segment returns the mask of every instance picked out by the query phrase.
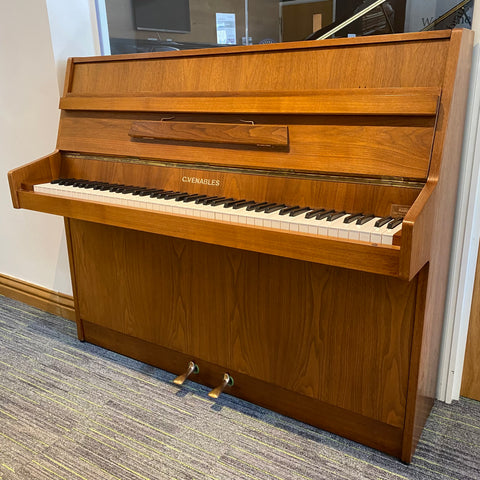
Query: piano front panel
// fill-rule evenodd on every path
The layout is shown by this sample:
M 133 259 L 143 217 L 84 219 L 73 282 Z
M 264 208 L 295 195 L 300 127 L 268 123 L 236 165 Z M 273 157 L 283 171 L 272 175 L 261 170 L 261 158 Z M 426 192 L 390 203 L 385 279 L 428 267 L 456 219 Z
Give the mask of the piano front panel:
M 253 115 L 234 116 L 188 116 L 174 115 L 175 120 L 187 122 L 193 126 L 207 122 L 220 128 L 224 123 L 243 125 L 247 120 L 259 125 L 279 124 L 288 129 L 288 144 L 285 148 L 273 146 L 235 145 L 149 139 L 147 130 L 144 138 L 130 138 L 129 133 L 133 124 L 139 120 L 147 120 L 161 122 L 161 118 L 172 118 L 171 114 L 137 114 L 120 113 L 114 116 L 99 112 L 63 112 L 58 145 L 59 150 L 92 153 L 102 151 L 106 154 L 134 156 L 178 162 L 186 162 L 220 166 L 270 169 L 278 171 L 302 171 L 331 174 L 398 177 L 425 181 L 428 171 L 435 121 L 434 117 L 409 117 L 403 118 L 376 116 L 334 117 L 318 116 L 312 117 L 280 116 L 276 115 L 270 119 Z
M 82 321 L 90 323 L 192 356 L 202 369 L 202 361 L 223 366 L 227 371 L 236 372 L 387 424 L 396 427 L 403 427 L 406 400 L 411 336 L 404 333 L 411 331 L 414 319 L 416 283 L 375 275 L 335 268 L 195 242 L 72 220 L 70 226 L 76 275 L 77 299 Z M 379 294 L 374 300 L 369 293 L 373 290 Z

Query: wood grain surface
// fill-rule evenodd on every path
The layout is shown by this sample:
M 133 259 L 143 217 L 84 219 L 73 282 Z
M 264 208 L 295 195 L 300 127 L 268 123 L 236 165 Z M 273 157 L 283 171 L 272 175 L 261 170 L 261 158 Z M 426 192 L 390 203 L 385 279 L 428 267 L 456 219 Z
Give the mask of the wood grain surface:
M 163 121 L 156 122 L 148 121 L 134 121 L 128 134 L 131 138 L 178 141 L 220 144 L 251 145 L 265 148 L 272 147 L 288 147 L 288 127 L 277 125 L 255 125 L 197 122 L 185 122 Z
M 416 283 L 375 275 L 259 254 L 90 223 L 71 221 L 71 230 L 79 307 L 82 319 L 125 334 L 187 354 L 278 386 L 398 427 L 403 426 L 405 409 L 411 339 L 405 332 L 411 332 L 415 311 Z M 377 291 L 375 300 L 368 294 Z

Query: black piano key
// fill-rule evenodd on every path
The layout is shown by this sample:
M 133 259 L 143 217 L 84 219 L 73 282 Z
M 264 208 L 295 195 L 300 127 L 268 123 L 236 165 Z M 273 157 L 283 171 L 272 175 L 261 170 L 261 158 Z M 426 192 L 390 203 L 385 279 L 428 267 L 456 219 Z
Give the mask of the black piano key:
M 98 182 L 97 185 L 94 186 L 94 190 L 100 190 L 108 185 L 110 185 L 106 182 Z
M 202 195 L 198 194 L 193 194 L 189 196 L 184 198 L 183 201 L 184 202 L 186 203 L 194 201 L 203 199 L 207 197 L 207 195 L 203 194 Z
M 272 207 L 276 205 L 276 203 L 268 203 L 264 205 L 260 205 L 254 208 L 254 211 L 258 213 L 263 212 L 268 208 Z
M 233 206 L 232 208 L 234 209 L 247 208 L 252 205 L 256 204 L 258 202 L 252 201 L 245 201 L 234 205 Z
M 236 204 L 242 203 L 246 201 L 245 199 L 240 199 L 242 200 L 233 200 L 229 201 L 224 204 L 224 208 L 234 208 Z
M 87 180 L 83 180 L 78 182 L 77 183 L 76 181 L 75 186 L 77 186 L 77 188 L 85 188 L 85 186 L 90 182 Z
M 357 214 L 352 214 L 347 217 L 344 219 L 344 223 L 349 224 L 354 222 L 360 218 L 364 216 L 363 215 L 362 213 L 355 213 Z
M 157 195 L 159 195 L 165 191 L 163 188 L 158 188 L 160 189 L 155 190 L 152 192 L 150 192 L 150 198 L 156 198 Z
M 66 185 L 70 185 L 77 181 L 77 179 L 73 178 L 57 178 L 59 179 L 55 179 L 50 182 L 52 184 Z
M 163 189 L 158 189 L 158 190 L 151 193 L 150 196 L 153 198 L 157 198 L 159 199 L 164 197 L 162 196 L 168 193 L 172 193 L 171 191 L 167 191 Z
M 172 195 L 170 199 L 177 201 L 180 196 L 180 200 L 186 195 L 188 195 L 188 192 L 179 192 L 178 194 L 174 195 Z
M 361 218 L 357 219 L 356 224 L 359 225 L 363 225 L 367 223 L 375 218 L 375 215 L 371 214 L 365 214 L 367 215 L 363 215 Z
M 332 213 L 327 217 L 327 221 L 330 222 L 331 222 L 340 218 L 346 214 L 346 212 L 345 211 L 342 211 L 338 212 Z
M 128 190 L 131 186 L 126 185 L 122 185 L 110 190 L 113 193 L 122 193 L 125 189 L 128 193 Z
M 141 187 L 137 186 L 131 191 L 132 195 L 136 196 L 140 195 L 140 193 L 146 190 L 146 187 Z
M 178 193 L 171 190 L 167 190 L 169 191 L 163 191 L 157 195 L 157 198 L 162 199 L 164 199 L 167 195 L 175 193 Z
M 326 218 L 330 215 L 335 213 L 335 210 L 331 209 L 333 210 L 326 210 L 318 215 L 316 216 L 316 220 L 322 220 Z
M 310 219 L 316 216 L 325 212 L 326 212 L 326 210 L 322 208 L 323 209 L 316 209 L 308 212 L 305 216 L 306 219 Z
M 312 210 L 310 207 L 303 207 L 295 210 L 291 211 L 289 215 L 292 217 L 296 217 L 300 215 L 308 212 Z
M 108 190 L 112 192 L 113 192 L 120 188 L 126 186 L 123 184 L 110 184 L 109 188 Z
M 247 211 L 252 211 L 257 208 L 268 204 L 268 202 L 253 202 L 253 203 L 246 207 Z
M 64 180 L 66 181 L 59 183 L 62 185 L 68 186 L 72 186 L 74 183 L 78 181 L 78 179 L 72 178 L 68 179 Z
M 403 217 L 399 217 L 392 220 L 392 221 L 388 223 L 387 228 L 388 229 L 392 229 L 396 227 L 402 223 L 403 221 Z
M 393 220 L 393 218 L 389 216 L 381 218 L 375 222 L 375 227 L 381 227 L 383 226 L 392 220 Z
M 279 215 L 286 215 L 295 210 L 299 208 L 301 208 L 297 205 L 295 206 L 288 206 L 285 208 L 279 211 Z
M 150 189 L 141 190 L 143 191 L 139 192 L 139 196 L 144 197 L 144 196 L 148 196 L 152 193 L 158 189 L 152 188 L 148 188 Z
M 264 211 L 264 213 L 268 214 L 276 212 L 282 209 L 287 207 L 287 205 L 283 204 L 275 204 L 271 206 L 266 208 Z
M 138 187 L 134 186 L 127 186 L 117 191 L 117 193 L 126 194 L 134 194 L 134 192 L 138 191 Z
M 209 196 L 211 197 L 207 197 L 198 201 L 196 201 L 196 203 L 206 205 L 210 205 L 212 201 L 219 199 L 225 198 L 226 197 L 213 196 Z
M 87 182 L 89 181 L 85 179 L 79 179 L 77 180 L 71 184 L 71 186 L 80 188 L 82 186 Z
M 182 194 L 178 195 L 175 197 L 175 201 L 179 202 L 184 200 L 186 198 L 190 196 L 191 196 L 191 194 L 187 192 L 183 192 Z
M 175 198 L 175 197 L 184 192 L 177 191 L 174 191 L 167 193 L 161 198 L 164 198 L 166 200 L 171 200 Z
M 210 204 L 210 206 L 214 206 L 213 207 L 222 205 L 226 202 L 232 201 L 235 199 L 231 198 L 227 198 L 223 197 L 216 200 L 213 200 Z
M 89 181 L 85 186 L 86 189 L 93 189 L 101 182 L 93 181 Z
M 197 204 L 203 204 L 203 202 L 208 201 L 210 199 L 220 198 L 217 196 L 211 196 L 205 195 L 204 197 L 196 199 L 195 202 Z

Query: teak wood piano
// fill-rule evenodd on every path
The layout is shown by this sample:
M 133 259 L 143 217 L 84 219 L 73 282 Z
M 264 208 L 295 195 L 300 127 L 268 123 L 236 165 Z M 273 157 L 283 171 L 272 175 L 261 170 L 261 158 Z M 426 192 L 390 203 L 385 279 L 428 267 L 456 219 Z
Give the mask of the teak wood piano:
M 14 206 L 64 216 L 79 338 L 167 370 L 213 388 L 214 397 L 224 391 L 410 461 L 434 398 L 473 35 L 471 31 L 447 31 L 177 52 L 70 59 L 68 66 L 56 152 L 8 173 Z

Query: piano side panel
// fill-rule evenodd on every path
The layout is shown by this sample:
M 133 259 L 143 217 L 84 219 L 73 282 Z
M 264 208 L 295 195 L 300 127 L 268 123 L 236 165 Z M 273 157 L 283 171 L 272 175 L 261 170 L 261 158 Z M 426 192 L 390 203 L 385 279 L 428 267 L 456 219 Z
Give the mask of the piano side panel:
M 462 148 L 463 132 L 470 74 L 471 51 L 474 35 L 472 31 L 453 31 L 451 45 L 447 60 L 442 102 L 443 106 L 439 113 L 439 121 L 434 149 L 432 153 L 432 164 L 429 182 L 436 183 L 434 194 L 426 205 L 414 205 L 411 212 L 417 225 L 414 224 L 412 242 L 405 246 L 414 253 L 424 251 L 417 246 L 424 242 L 429 244 L 429 267 L 425 309 L 424 318 L 421 328 L 417 325 L 414 342 L 422 346 L 412 351 L 412 372 L 410 376 L 409 397 L 406 420 L 406 434 L 404 438 L 402 457 L 403 461 L 410 461 L 437 393 L 437 371 L 440 352 L 443 327 L 445 301 L 448 281 L 450 258 L 445 252 L 450 252 L 455 218 L 455 209 Z M 412 255 L 409 276 L 417 272 L 422 263 L 423 258 L 418 255 Z M 401 275 L 407 263 L 401 258 Z M 429 235 L 423 234 L 431 224 Z M 421 206 L 424 210 L 419 214 Z M 425 216 L 431 212 L 430 218 Z M 415 230 L 418 226 L 417 236 Z M 426 188 L 430 188 L 428 182 Z
M 21 208 L 21 203 L 18 195 L 18 191 L 31 189 L 32 184 L 47 182 L 60 175 L 61 161 L 61 156 L 60 152 L 56 151 L 48 155 L 39 159 L 17 168 L 8 173 L 8 178 L 12 201 L 15 208 Z
M 270 118 L 247 115 L 235 117 L 223 116 L 175 116 L 176 121 L 186 119 L 194 125 L 199 122 L 238 123 L 248 120 L 260 124 L 279 124 L 288 126 L 288 149 L 246 147 L 166 141 L 143 139 L 131 139 L 128 135 L 133 123 L 138 120 L 158 120 L 171 115 L 134 114 L 118 113 L 114 116 L 105 113 L 63 112 L 57 145 L 60 150 L 93 153 L 100 151 L 110 155 L 126 155 L 170 161 L 238 167 L 319 172 L 334 174 L 399 177 L 425 180 L 428 172 L 435 121 L 434 117 L 352 117 L 340 116 L 330 117 L 320 116 L 310 117 L 274 115 Z
M 71 232 L 80 318 L 84 321 L 191 356 L 198 361 L 201 369 L 203 361 L 294 392 L 398 428 L 403 428 L 408 376 L 412 325 L 415 308 L 416 282 L 406 282 L 391 278 L 199 243 L 71 220 Z

